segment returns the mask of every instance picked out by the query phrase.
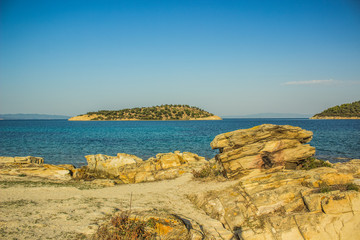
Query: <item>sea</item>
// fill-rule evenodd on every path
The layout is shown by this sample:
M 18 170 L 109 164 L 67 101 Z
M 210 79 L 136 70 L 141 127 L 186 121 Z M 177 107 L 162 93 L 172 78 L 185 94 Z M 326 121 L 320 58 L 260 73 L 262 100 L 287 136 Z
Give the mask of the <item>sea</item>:
M 211 150 L 210 143 L 216 135 L 223 133 L 240 129 L 244 129 L 267 123 L 271 124 L 299 126 L 314 133 L 313 140 L 309 143 L 316 148 L 316 157 L 331 162 L 341 162 L 356 158 L 360 160 L 360 120 L 329 120 L 293 119 L 273 119 L 267 119 L 261 118 L 255 119 L 236 118 L 219 121 L 78 121 L 56 120 L 0 120 L 0 156 L 32 156 L 43 157 L 46 163 L 55 164 L 72 164 L 77 167 L 87 165 L 84 155 L 103 154 L 114 156 L 118 153 L 133 154 L 145 160 L 157 154 L 178 151 L 192 152 L 209 159 L 213 158 L 219 150 Z

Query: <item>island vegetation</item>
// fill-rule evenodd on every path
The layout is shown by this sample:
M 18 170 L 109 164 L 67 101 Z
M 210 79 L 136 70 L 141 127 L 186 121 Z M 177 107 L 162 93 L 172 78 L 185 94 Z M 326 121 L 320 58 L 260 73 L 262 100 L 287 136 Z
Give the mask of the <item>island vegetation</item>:
M 360 119 L 360 101 L 356 101 L 356 102 L 339 105 L 329 108 L 322 112 L 313 116 L 312 119 Z
M 91 112 L 68 119 L 72 121 L 81 120 L 107 121 L 124 120 L 221 120 L 221 118 L 215 115 L 197 107 L 186 105 L 171 105 L 168 104 L 164 105 L 149 107 L 141 107 L 118 110 L 102 110 L 95 112 Z

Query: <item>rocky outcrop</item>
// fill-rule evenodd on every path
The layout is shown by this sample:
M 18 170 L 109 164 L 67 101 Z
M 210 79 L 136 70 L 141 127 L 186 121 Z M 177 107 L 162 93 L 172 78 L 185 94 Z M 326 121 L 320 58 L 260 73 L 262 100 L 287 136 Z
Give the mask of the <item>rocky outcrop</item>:
M 1 156 L 0 159 L 0 164 L 29 164 L 33 163 L 38 164 L 43 164 L 44 162 L 43 158 L 39 157 L 25 156 L 27 157 L 5 157 Z
M 183 174 L 200 168 L 208 163 L 205 158 L 193 153 L 187 152 L 180 153 L 178 150 L 173 153 L 158 153 L 155 158 L 149 158 L 148 160 L 144 161 L 134 155 L 120 153 L 116 156 L 109 156 L 100 154 L 96 155 L 91 155 L 85 156 L 88 162 L 88 166 L 85 170 L 87 174 L 99 178 L 108 178 L 121 180 L 122 183 L 136 183 L 154 181 L 159 180 L 176 178 Z
M 190 200 L 197 206 L 202 209 L 211 217 L 218 220 L 239 239 L 351 239 L 355 236 L 360 236 L 360 195 L 359 191 L 360 160 L 353 160 L 349 162 L 335 164 L 330 167 L 322 167 L 309 170 L 296 170 L 308 161 L 315 153 L 315 148 L 305 144 L 312 140 L 312 132 L 296 127 L 265 124 L 253 128 L 235 131 L 218 135 L 211 143 L 211 148 L 221 150 L 215 159 L 222 165 L 228 177 L 238 177 L 238 182 L 233 186 L 217 191 L 212 191 L 189 196 Z
M 37 177 L 56 180 L 72 180 L 72 170 L 75 168 L 71 165 L 67 164 L 62 165 L 58 165 L 44 164 L 43 158 L 37 157 L 28 156 L 26 157 L 0 157 L 0 175 L 22 176 L 33 177 Z
M 300 128 L 286 125 L 279 125 L 265 124 L 248 129 L 243 129 L 218 135 L 214 139 L 211 143 L 212 149 L 219 149 L 220 153 L 216 155 L 216 159 L 221 162 L 228 177 L 233 177 L 242 174 L 247 170 L 252 169 L 266 169 L 274 167 L 283 166 L 289 169 L 295 169 L 301 162 L 315 154 L 315 148 L 305 143 L 311 142 L 313 132 L 304 130 Z
M 307 171 L 301 170 L 278 170 L 274 169 L 264 170 L 251 170 L 248 175 L 241 177 L 238 183 L 231 187 L 218 191 L 214 191 L 190 196 L 191 200 L 213 218 L 221 221 L 226 228 L 232 231 L 240 239 L 276 239 L 280 240 L 293 239 L 351 239 L 355 236 L 360 236 L 360 194 L 354 186 L 354 176 L 351 172 L 360 171 L 360 161 L 351 163 L 351 165 L 339 168 L 319 168 Z

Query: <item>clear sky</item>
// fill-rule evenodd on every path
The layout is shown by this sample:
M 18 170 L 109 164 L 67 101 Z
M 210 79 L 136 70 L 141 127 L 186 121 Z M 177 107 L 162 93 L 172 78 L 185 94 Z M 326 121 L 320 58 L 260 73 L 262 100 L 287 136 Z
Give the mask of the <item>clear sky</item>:
M 148 1 L 64 0 L 0 0 L 0 113 L 33 113 L 75 115 L 102 109 L 117 109 L 165 104 L 187 104 L 200 107 L 218 115 L 240 115 L 269 112 L 314 114 L 334 105 L 360 100 L 360 2 L 356 0 L 257 0 L 239 1 L 226 0 L 212 1 L 180 0 Z

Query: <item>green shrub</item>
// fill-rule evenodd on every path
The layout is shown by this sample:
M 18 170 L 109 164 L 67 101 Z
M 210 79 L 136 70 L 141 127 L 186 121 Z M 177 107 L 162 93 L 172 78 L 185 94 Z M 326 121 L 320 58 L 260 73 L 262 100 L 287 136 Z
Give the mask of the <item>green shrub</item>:
M 330 186 L 326 184 L 322 184 L 318 190 L 315 192 L 324 193 L 325 193 L 333 191 L 338 191 L 342 192 L 354 190 L 355 191 L 359 191 L 359 186 L 353 183 L 349 183 L 351 184 L 340 184 L 332 185 Z
M 321 160 L 313 158 L 315 157 L 310 157 L 303 162 L 296 168 L 299 169 L 308 170 L 321 167 L 332 167 L 331 163 Z
M 318 192 L 322 193 L 326 193 L 331 191 L 331 188 L 328 186 L 321 186 L 320 189 L 320 191 Z
M 348 191 L 352 190 L 359 191 L 359 186 L 353 183 L 349 184 L 347 184 L 346 188 Z

